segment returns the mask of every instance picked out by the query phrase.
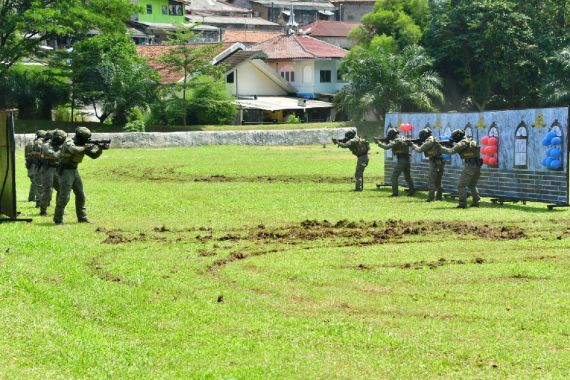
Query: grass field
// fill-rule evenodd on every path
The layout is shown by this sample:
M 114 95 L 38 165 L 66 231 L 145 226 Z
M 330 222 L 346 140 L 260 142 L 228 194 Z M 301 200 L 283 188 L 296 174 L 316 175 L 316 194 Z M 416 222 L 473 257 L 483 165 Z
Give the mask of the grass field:
M 248 147 L 226 146 L 147 150 L 109 150 L 98 161 L 87 160 L 81 166 L 92 225 L 75 224 L 73 199 L 67 209 L 66 226 L 54 226 L 49 218 L 41 218 L 24 198 L 28 186 L 23 169 L 18 172 L 19 205 L 23 216 L 34 216 L 33 224 L 0 224 L 0 378 L 372 378 L 567 378 L 570 371 L 570 212 L 560 209 L 548 213 L 544 204 L 494 206 L 484 200 L 480 209 L 456 210 L 454 202 L 423 203 L 424 196 L 388 198 L 389 190 L 376 190 L 374 183 L 381 180 L 381 155 L 374 149 L 366 175 L 365 192 L 353 193 L 351 179 L 355 161 L 348 151 L 330 147 Z

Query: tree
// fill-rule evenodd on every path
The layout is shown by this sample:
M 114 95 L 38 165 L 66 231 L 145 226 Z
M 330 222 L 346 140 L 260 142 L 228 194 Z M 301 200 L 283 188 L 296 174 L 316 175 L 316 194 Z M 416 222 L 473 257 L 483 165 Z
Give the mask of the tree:
M 158 60 L 170 71 L 181 74 L 181 81 L 172 86 L 170 94 L 174 98 L 182 117 L 183 125 L 187 125 L 187 117 L 189 104 L 186 93 L 198 83 L 197 79 L 201 76 L 208 75 L 213 77 L 220 78 L 223 73 L 223 68 L 219 66 L 214 66 L 211 61 L 219 49 L 219 45 L 188 45 L 188 41 L 194 40 L 196 35 L 191 28 L 180 28 L 171 34 L 169 41 L 173 45 L 171 50 Z
M 22 58 L 41 53 L 40 44 L 44 41 L 56 36 L 81 35 L 91 29 L 97 29 L 103 31 L 120 31 L 125 29 L 124 21 L 128 20 L 137 11 L 137 7 L 133 6 L 129 0 L 92 0 L 88 1 L 80 0 L 0 0 L 0 81 L 9 69 Z
M 113 114 L 113 124 L 121 126 L 127 122 L 130 111 L 137 107 L 145 108 L 157 98 L 159 83 L 158 74 L 153 70 L 138 56 L 135 45 L 129 38 L 122 34 L 114 34 L 110 35 L 100 35 L 87 39 L 76 44 L 71 57 L 72 67 L 72 77 L 74 92 L 74 98 L 82 104 L 92 106 L 96 116 L 102 123 Z
M 204 125 L 213 124 L 215 125 L 232 123 L 236 119 L 237 108 L 235 103 L 227 90 L 225 82 L 209 76 L 203 76 L 196 78 L 189 101 L 189 119 L 192 124 Z
M 446 89 L 457 88 L 460 95 L 454 106 L 461 102 L 468 105 L 473 104 L 479 112 L 485 110 L 490 104 L 498 108 L 527 106 L 535 103 L 538 95 L 539 81 L 539 63 L 540 59 L 530 23 L 530 17 L 519 11 L 517 2 L 509 0 L 450 0 L 435 4 L 433 10 L 434 16 L 425 44 L 436 60 L 436 68 L 446 78 Z
M 423 34 L 427 27 L 430 19 L 429 5 L 428 0 L 378 0 L 375 5 L 373 11 L 364 15 L 361 20 L 361 27 L 354 30 L 351 34 L 351 38 L 353 38 L 361 45 L 384 48 L 384 50 L 395 51 L 409 45 L 417 44 L 421 41 Z
M 551 69 L 546 79 L 546 83 L 542 89 L 543 104 L 552 106 L 563 105 L 568 105 L 570 102 L 570 45 L 553 57 L 550 61 L 551 65 Z
M 410 45 L 398 53 L 387 52 L 381 49 L 357 47 L 351 51 L 348 57 L 342 64 L 341 68 L 349 82 L 335 97 L 335 104 L 341 109 L 345 110 L 356 119 L 361 118 L 366 112 L 372 111 L 379 120 L 388 112 L 413 111 L 435 111 L 434 100 L 442 100 L 441 81 L 438 75 L 431 70 L 432 60 L 421 46 Z

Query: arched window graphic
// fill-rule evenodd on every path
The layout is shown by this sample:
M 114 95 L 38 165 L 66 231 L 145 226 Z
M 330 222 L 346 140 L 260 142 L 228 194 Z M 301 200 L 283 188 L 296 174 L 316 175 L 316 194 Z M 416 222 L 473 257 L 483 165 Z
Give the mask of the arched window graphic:
M 391 149 L 385 151 L 386 153 L 386 158 L 391 159 L 393 159 L 393 154 Z M 387 131 L 391 128 L 393 128 L 392 124 L 390 122 L 386 129 L 386 131 L 384 133 L 384 137 L 387 137 Z
M 445 127 L 441 133 L 440 134 L 440 140 L 442 137 L 446 137 L 448 140 L 450 137 L 452 132 L 450 123 L 447 123 Z M 447 154 L 443 156 L 446 162 L 451 162 L 451 155 Z
M 521 122 L 515 131 L 515 143 L 514 168 L 523 169 L 528 169 L 528 129 L 527 125 L 523 122 Z
M 490 137 L 494 137 L 499 138 L 499 132 L 497 126 L 495 122 L 493 122 L 489 128 L 488 136 Z
M 559 149 L 563 152 L 565 152 L 564 145 L 564 140 L 562 131 L 561 126 L 558 120 L 556 119 L 551 126 L 549 130 L 549 132 L 554 132 L 559 139 L 560 139 L 560 144 L 555 147 Z M 560 160 L 561 164 L 559 169 L 555 169 L 557 170 L 561 170 L 565 167 L 564 166 L 563 160 L 565 156 L 565 154 L 561 154 L 563 155 L 560 155 Z

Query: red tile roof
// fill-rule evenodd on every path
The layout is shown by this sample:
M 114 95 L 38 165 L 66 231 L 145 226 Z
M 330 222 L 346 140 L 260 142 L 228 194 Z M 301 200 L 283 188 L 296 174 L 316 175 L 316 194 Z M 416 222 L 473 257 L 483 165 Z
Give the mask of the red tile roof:
M 176 46 L 172 45 L 139 45 L 137 48 L 138 54 L 147 61 L 148 65 L 158 71 L 161 78 L 161 84 L 173 84 L 178 82 L 184 75 L 183 71 L 179 70 L 171 70 L 158 60 L 169 52 Z M 218 54 L 233 45 L 233 43 L 224 43 L 218 44 L 219 48 L 215 49 L 214 55 Z M 207 44 L 201 43 L 199 44 L 188 44 L 187 46 L 191 48 L 196 48 L 206 46 L 212 46 L 217 44 Z
M 282 34 L 279 32 L 251 31 L 252 30 L 242 30 L 226 29 L 223 34 L 222 38 L 224 42 L 232 42 L 236 43 L 239 42 L 248 44 L 255 43 L 260 43 L 275 37 Z
M 305 26 L 301 29 L 312 36 L 325 37 L 346 37 L 350 31 L 359 25 L 358 23 L 352 23 L 337 21 L 331 21 L 317 20 Z
M 267 56 L 269 60 L 290 59 L 294 59 L 337 58 L 344 58 L 347 53 L 347 51 L 334 45 L 324 42 L 309 36 L 292 34 L 290 35 L 281 35 L 259 44 L 255 45 L 255 49 L 262 50 Z

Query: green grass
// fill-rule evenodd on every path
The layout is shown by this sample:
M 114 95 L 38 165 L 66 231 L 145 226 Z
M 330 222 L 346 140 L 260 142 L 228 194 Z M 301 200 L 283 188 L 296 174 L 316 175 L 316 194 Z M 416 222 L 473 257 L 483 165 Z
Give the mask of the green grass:
M 366 174 L 365 192 L 351 193 L 355 161 L 348 151 L 329 147 L 249 147 L 227 146 L 145 150 L 108 150 L 98 161 L 86 160 L 81 167 L 92 225 L 75 224 L 73 198 L 68 207 L 65 226 L 54 226 L 49 218 L 37 217 L 37 210 L 23 200 L 28 186 L 23 170 L 18 171 L 18 204 L 23 216 L 33 216 L 33 224 L 0 224 L 0 378 L 371 378 L 566 378 L 570 370 L 570 214 L 564 210 L 547 211 L 544 204 L 493 206 L 485 199 L 480 209 L 456 210 L 454 202 L 423 203 L 424 196 L 388 198 L 388 190 L 376 190 L 373 183 L 382 181 L 382 156 L 375 147 Z M 301 225 L 305 219 L 321 221 Z

